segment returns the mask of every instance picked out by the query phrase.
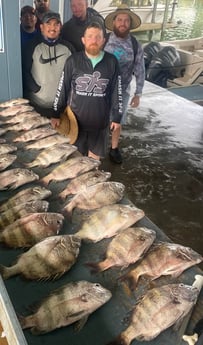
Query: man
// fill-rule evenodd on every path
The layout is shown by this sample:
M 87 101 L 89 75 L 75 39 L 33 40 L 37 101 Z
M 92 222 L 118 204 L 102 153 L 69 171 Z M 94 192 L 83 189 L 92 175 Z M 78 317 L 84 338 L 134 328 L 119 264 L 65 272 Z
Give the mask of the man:
M 85 28 L 91 22 L 89 21 L 98 22 L 102 25 L 104 25 L 104 20 L 102 16 L 96 11 L 93 9 L 88 7 L 88 0 L 70 0 L 70 4 L 72 13 L 72 18 L 64 24 L 61 31 L 61 35 L 63 39 L 69 41 L 73 45 L 76 50 L 76 51 L 80 51 L 84 49 L 84 47 L 82 43 L 81 38 L 83 36 Z
M 105 41 L 103 27 L 98 23 L 91 22 L 87 27 L 82 38 L 82 42 L 85 50 L 75 53 L 67 59 L 59 85 L 54 103 L 54 110 L 56 119 L 52 121 L 52 126 L 57 127 L 60 122 L 59 117 L 68 103 L 76 117 L 79 129 L 78 138 L 74 145 L 78 147 L 79 152 L 83 154 L 98 160 L 104 157 L 107 149 L 109 133 L 110 113 L 112 108 L 112 120 L 111 127 L 112 131 L 118 130 L 120 126 L 120 122 L 122 115 L 122 96 L 121 79 L 119 73 L 118 61 L 113 55 L 103 51 L 102 48 Z
M 50 1 L 48 0 L 34 0 L 35 7 L 37 19 L 36 28 L 38 30 L 40 30 L 40 26 L 42 18 L 46 12 L 50 11 Z
M 38 112 L 45 116 L 50 117 L 53 111 L 52 107 L 60 77 L 66 60 L 74 49 L 72 47 L 68 42 L 63 42 L 60 38 L 61 23 L 60 14 L 53 12 L 46 12 L 42 19 L 42 24 L 40 25 L 41 35 L 24 46 L 22 53 L 22 65 L 23 79 L 24 97 L 29 99 L 31 104 L 35 107 Z
M 140 43 L 130 34 L 130 30 L 137 28 L 141 23 L 140 18 L 125 5 L 121 5 L 115 12 L 109 14 L 105 19 L 105 25 L 108 30 L 112 31 L 109 36 L 105 46 L 104 50 L 114 54 L 118 60 L 121 72 L 123 99 L 123 117 L 121 123 L 126 124 L 126 118 L 127 108 L 130 96 L 130 84 L 134 73 L 136 80 L 136 89 L 130 103 L 131 107 L 139 107 L 140 99 L 144 85 L 145 75 L 144 61 L 143 50 Z M 112 146 L 109 153 L 110 159 L 115 163 L 122 164 L 122 157 L 118 147 L 121 128 L 120 126 L 117 130 L 112 133 Z
M 21 10 L 20 20 L 21 22 L 20 26 L 21 38 L 21 46 L 31 39 L 33 39 L 39 33 L 38 31 L 35 27 L 37 20 L 36 14 L 34 8 L 30 6 L 23 6 Z

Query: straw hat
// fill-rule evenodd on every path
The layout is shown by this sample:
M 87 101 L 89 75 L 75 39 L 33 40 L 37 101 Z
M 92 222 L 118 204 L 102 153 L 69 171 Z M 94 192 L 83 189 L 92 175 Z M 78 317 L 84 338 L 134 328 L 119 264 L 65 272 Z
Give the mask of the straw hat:
M 68 137 L 70 141 L 70 144 L 74 144 L 77 139 L 78 135 L 78 124 L 75 116 L 70 107 L 71 106 L 67 106 L 63 114 L 61 114 L 60 119 L 60 124 L 57 128 L 57 129 L 59 133 Z
M 120 14 L 127 14 L 130 16 L 131 20 L 131 25 L 130 30 L 132 30 L 138 28 L 141 24 L 141 20 L 139 16 L 132 11 L 130 9 L 126 4 L 121 4 L 115 11 L 106 16 L 105 21 L 105 25 L 108 30 L 113 31 L 113 22 L 117 15 Z

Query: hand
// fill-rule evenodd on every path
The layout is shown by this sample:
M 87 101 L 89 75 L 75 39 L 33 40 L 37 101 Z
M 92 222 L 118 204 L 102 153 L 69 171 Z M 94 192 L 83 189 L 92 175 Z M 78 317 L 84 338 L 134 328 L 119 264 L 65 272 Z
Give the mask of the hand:
M 58 118 L 51 118 L 51 124 L 54 129 L 56 129 L 60 124 L 60 119 Z
M 131 99 L 131 101 L 130 105 L 134 108 L 138 107 L 140 102 L 140 97 L 136 95 L 132 97 L 134 98 Z
M 110 128 L 111 132 L 115 132 L 119 130 L 120 130 L 121 126 L 121 124 L 119 123 L 113 122 L 110 124 Z

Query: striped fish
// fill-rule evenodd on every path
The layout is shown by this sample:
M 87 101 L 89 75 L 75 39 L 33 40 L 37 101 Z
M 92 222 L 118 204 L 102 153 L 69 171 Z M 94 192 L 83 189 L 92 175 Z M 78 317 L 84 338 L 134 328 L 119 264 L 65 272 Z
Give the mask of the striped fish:
M 12 276 L 19 274 L 21 274 L 26 278 L 32 280 L 49 279 L 53 278 L 54 279 L 58 278 L 70 269 L 76 261 L 79 254 L 81 243 L 80 239 L 72 235 L 59 235 L 48 237 L 31 247 L 28 251 L 22 254 L 14 265 L 7 267 L 0 264 L 0 272 L 2 275 L 3 279 L 7 279 Z
M 11 224 L 4 228 L 4 230 L 0 234 L 0 241 L 10 247 L 16 248 L 23 247 L 30 247 L 40 241 L 47 237 L 57 235 L 61 228 L 63 224 L 64 217 L 59 213 L 43 212 L 38 213 L 32 213 L 25 216 L 15 221 Z
M 19 136 L 13 139 L 13 142 L 28 142 L 40 139 L 45 138 L 52 135 L 56 134 L 56 130 L 52 129 L 51 127 L 45 126 L 46 127 L 42 127 L 27 131 L 26 133 L 22 134 Z M 40 149 L 40 146 L 39 147 Z
M 0 171 L 2 171 L 6 169 L 8 167 L 16 160 L 17 156 L 16 155 L 8 154 L 10 153 L 6 153 L 1 155 L 0 156 Z

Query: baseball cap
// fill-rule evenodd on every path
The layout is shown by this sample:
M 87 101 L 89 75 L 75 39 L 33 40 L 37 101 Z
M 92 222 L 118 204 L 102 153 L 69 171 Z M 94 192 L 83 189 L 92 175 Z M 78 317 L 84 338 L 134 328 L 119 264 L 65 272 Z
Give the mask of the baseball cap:
M 35 10 L 32 6 L 27 6 L 29 5 L 22 7 L 21 10 L 21 16 L 25 15 L 26 14 L 31 14 L 36 15 Z
M 54 19 L 55 19 L 59 22 L 61 22 L 60 14 L 55 12 L 49 11 L 47 11 L 44 15 L 41 21 L 43 23 L 47 23 L 49 20 Z

